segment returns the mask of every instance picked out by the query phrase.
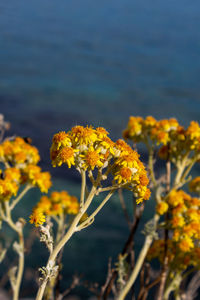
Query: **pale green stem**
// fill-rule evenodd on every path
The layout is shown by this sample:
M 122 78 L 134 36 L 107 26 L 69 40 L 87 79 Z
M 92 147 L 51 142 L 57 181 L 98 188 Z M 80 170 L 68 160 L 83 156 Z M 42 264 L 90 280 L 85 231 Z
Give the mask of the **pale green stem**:
M 115 191 L 117 189 L 121 188 L 121 185 L 116 185 L 118 186 L 114 186 L 103 188 L 99 188 L 97 191 L 97 193 L 109 191 Z
M 177 172 L 175 177 L 174 182 L 173 188 L 177 188 L 177 185 L 179 185 L 183 174 L 185 168 L 187 164 L 189 152 L 187 152 L 184 156 L 182 160 L 181 159 L 181 163 L 180 160 L 177 165 Z
M 13 210 L 13 209 L 22 198 L 28 191 L 29 190 L 34 186 L 28 185 L 26 185 L 26 186 L 22 192 L 21 192 L 17 198 L 13 200 L 12 204 L 10 205 L 10 209 Z
M 12 220 L 11 213 L 11 209 L 9 206 L 9 204 L 7 200 L 5 203 L 6 212 L 7 216 L 6 217 L 6 221 L 13 230 L 18 234 L 19 240 L 20 252 L 18 253 L 19 257 L 19 262 L 15 285 L 13 291 L 13 300 L 18 300 L 19 298 L 19 292 L 23 274 L 24 266 L 24 241 L 22 227 L 16 225 Z
M 55 243 L 56 245 L 62 237 L 64 233 L 64 215 L 62 214 L 61 213 L 60 218 L 55 219 L 57 223 L 58 227 L 57 228 L 57 233 Z
M 183 163 L 179 166 L 174 182 L 174 186 L 172 187 L 177 189 L 179 188 L 183 185 L 185 184 L 185 179 L 190 172 L 192 168 L 196 162 L 196 158 L 192 159 L 190 164 L 189 165 L 186 170 L 185 169 L 187 163 L 188 157 L 185 157 L 182 162 Z M 183 171 L 185 170 L 185 172 Z
M 61 249 L 64 247 L 67 242 L 71 237 L 76 230 L 78 224 L 80 220 L 83 215 L 87 210 L 91 203 L 96 192 L 96 187 L 93 186 L 89 195 L 86 201 L 81 209 L 74 219 L 66 234 L 65 234 L 63 238 L 56 246 L 50 256 L 47 263 L 47 268 L 50 264 L 54 265 L 55 263 L 56 258 Z M 36 298 L 36 300 L 41 300 L 43 296 L 48 279 L 49 278 L 45 278 L 38 291 Z
M 86 180 L 86 172 L 82 170 L 81 173 L 82 181 L 81 188 L 80 203 L 80 208 L 82 208 L 84 204 L 85 196 Z
M 0 214 L 1 218 L 5 221 L 7 221 L 7 218 L 6 218 L 1 202 L 0 204 Z
M 94 218 L 102 208 L 108 201 L 112 195 L 113 195 L 114 191 L 110 191 L 112 192 L 109 192 L 107 196 L 105 198 L 93 213 L 83 222 L 77 227 L 77 231 L 79 231 L 84 228 L 87 227 L 87 224 L 91 224 L 91 223 Z
M 142 249 L 140 253 L 134 268 L 126 284 L 121 292 L 117 298 L 117 300 L 124 300 L 126 296 L 130 290 L 134 283 L 141 269 L 145 259 L 148 251 L 150 247 L 153 240 L 153 234 L 148 234 L 145 239 L 145 241 Z M 155 215 L 154 220 L 157 226 L 157 224 L 159 219 L 159 215 Z
M 187 169 L 185 171 L 181 179 L 182 180 L 184 180 L 190 172 L 195 163 L 196 163 L 197 159 L 195 158 L 193 158 Z
M 170 281 L 170 283 L 164 292 L 163 300 L 168 300 L 171 292 L 177 289 L 177 287 L 178 289 L 182 280 L 181 274 L 177 273 L 179 274 L 176 274 L 174 278 L 172 278 L 174 279 Z
M 149 146 L 147 145 L 149 152 L 149 157 L 148 164 L 150 173 L 150 177 L 152 182 L 154 186 L 154 189 L 157 185 L 157 183 L 154 172 L 154 165 L 153 158 L 154 150 L 152 146 Z

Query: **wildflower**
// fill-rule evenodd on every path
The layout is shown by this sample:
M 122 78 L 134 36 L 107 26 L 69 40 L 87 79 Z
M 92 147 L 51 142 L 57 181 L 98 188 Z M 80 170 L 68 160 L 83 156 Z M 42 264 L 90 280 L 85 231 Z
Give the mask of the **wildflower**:
M 43 224 L 46 220 L 45 216 L 41 210 L 39 209 L 35 209 L 32 214 L 31 214 L 29 218 L 30 218 L 30 222 L 29 220 L 30 223 L 35 225 L 37 227 Z
M 95 151 L 93 147 L 90 147 L 86 153 L 84 154 L 86 155 L 81 155 L 82 159 L 83 157 L 84 162 L 83 166 L 85 169 L 90 168 L 92 170 L 94 170 L 95 167 L 101 167 L 103 166 L 102 157 L 103 159 L 102 155 L 99 154 L 100 150 L 101 149 L 96 150 Z
M 130 182 L 132 177 L 132 170 L 131 172 L 130 168 L 126 167 L 122 167 L 116 174 L 114 178 L 117 182 L 118 180 L 118 182 L 120 185 L 123 181 L 123 183 Z
M 72 167 L 70 166 L 75 164 L 74 158 L 74 154 L 75 152 L 73 148 L 69 147 L 66 147 L 62 149 L 59 154 L 59 161 L 58 163 L 59 167 L 62 163 L 66 163 L 67 164 L 70 169 Z
M 71 141 L 67 133 L 63 131 L 61 132 L 60 132 L 54 135 L 53 140 L 54 146 L 55 144 L 55 149 L 57 150 L 62 146 L 71 146 Z
M 183 217 L 181 216 L 173 216 L 172 220 L 171 221 L 172 227 L 174 228 L 179 227 L 183 227 L 185 223 L 185 221 Z
M 156 208 L 157 213 L 161 215 L 162 215 L 168 211 L 168 207 L 169 207 L 167 203 L 163 201 L 162 201 L 159 203 L 158 204 Z
M 122 140 L 118 140 L 115 144 L 108 136 L 108 132 L 102 127 L 95 129 L 91 126 L 84 127 L 82 126 L 76 126 L 66 133 L 61 133 L 54 136 L 51 148 L 51 157 L 53 166 L 60 166 L 65 162 L 69 168 L 73 165 L 80 172 L 81 170 L 88 171 L 86 170 L 93 171 L 95 168 L 108 169 L 104 170 L 105 174 L 104 179 L 110 173 L 114 179 L 113 183 L 118 185 L 123 184 L 123 187 L 132 189 L 135 195 L 138 195 L 140 203 L 144 198 L 148 199 L 150 195 L 150 191 L 146 187 L 149 183 L 143 163 L 140 161 L 138 153 L 131 148 L 127 143 Z M 66 135 L 70 140 L 70 144 L 59 144 L 58 148 L 58 141 L 65 139 Z M 101 180 L 103 180 L 103 173 L 102 176 L 99 180 L 99 185 Z M 139 119 L 137 121 L 139 122 L 143 119 Z
M 92 126 L 88 127 L 88 126 L 84 128 L 83 126 L 74 126 L 71 131 L 72 141 L 73 141 L 78 144 L 81 145 L 85 144 L 88 145 L 95 142 L 97 139 L 97 135 L 95 131 Z
M 179 243 L 179 247 L 183 252 L 187 252 L 191 250 L 194 246 L 194 244 L 191 238 L 190 238 L 186 236 L 185 235 L 184 239 L 182 239 Z

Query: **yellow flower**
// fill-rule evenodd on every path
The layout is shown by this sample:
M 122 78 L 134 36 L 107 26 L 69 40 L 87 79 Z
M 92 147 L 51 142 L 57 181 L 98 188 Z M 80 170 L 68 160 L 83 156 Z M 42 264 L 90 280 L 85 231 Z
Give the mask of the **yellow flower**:
M 15 168 L 7 168 L 4 173 L 5 173 L 5 178 L 8 180 L 13 181 L 19 183 L 21 178 L 21 173 L 19 169 Z
M 183 252 L 187 252 L 191 250 L 194 246 L 194 244 L 191 238 L 190 238 L 186 236 L 185 237 L 185 238 L 180 241 L 178 245 L 179 245 L 179 247 Z
M 99 128 L 96 128 L 96 133 L 99 139 L 103 139 L 103 138 L 107 137 L 108 133 L 105 128 L 101 127 L 97 127 Z
M 41 210 L 42 213 L 43 211 L 43 213 L 48 215 L 50 213 L 51 203 L 50 199 L 46 196 L 42 196 L 38 204 L 37 203 L 37 208 Z
M 42 211 L 39 209 L 35 209 L 32 214 L 31 214 L 29 218 L 30 218 L 30 222 L 29 220 L 30 223 L 35 225 L 37 227 L 43 224 L 46 220 L 46 218 Z
M 71 141 L 68 134 L 66 132 L 62 131 L 63 132 L 60 132 L 54 135 L 53 140 L 54 147 L 57 151 L 61 146 L 67 147 L 65 146 L 71 146 Z
M 70 169 L 72 165 L 75 165 L 74 157 L 75 151 L 73 148 L 69 147 L 66 147 L 60 150 L 62 151 L 59 152 L 58 161 L 58 166 L 62 165 L 62 163 L 66 163 Z
M 114 178 L 117 182 L 118 181 L 119 184 L 123 183 L 122 182 L 124 183 L 131 182 L 132 175 L 132 171 L 127 167 L 122 167 L 116 174 Z
M 81 155 L 85 163 L 84 162 L 83 166 L 85 169 L 90 168 L 92 170 L 94 170 L 95 167 L 99 167 L 99 168 L 103 166 L 103 162 L 100 160 L 104 157 L 103 156 L 99 154 L 100 149 L 96 150 L 93 150 L 95 149 L 91 147 L 85 154 L 86 155 Z
M 174 228 L 179 227 L 183 227 L 185 223 L 185 221 L 183 217 L 181 216 L 173 216 L 172 220 L 171 221 L 173 229 Z
M 92 126 L 88 127 L 78 126 L 74 126 L 71 131 L 72 141 L 80 145 L 84 145 L 82 144 L 88 145 L 95 142 L 97 140 L 97 136 L 96 132 L 93 128 Z
M 79 204 L 77 198 L 73 196 L 71 196 L 71 200 L 66 210 L 66 213 L 76 215 L 78 213 L 79 209 Z
M 16 183 L 16 182 L 8 180 L 9 179 L 3 179 L 5 180 L 0 180 L 0 199 L 2 199 L 4 201 L 8 201 L 12 196 L 16 196 L 18 191 L 19 187 Z
M 43 172 L 36 174 L 34 180 L 33 179 L 34 184 L 36 184 L 43 193 L 47 193 L 52 184 L 51 180 L 51 176 L 49 172 Z
M 168 207 L 169 207 L 167 203 L 163 201 L 162 201 L 157 205 L 156 210 L 158 214 L 162 215 L 168 211 Z
M 53 203 L 51 207 L 51 212 L 50 213 L 54 215 L 59 215 L 63 213 L 63 208 L 61 203 Z
M 173 206 L 175 207 L 176 206 L 183 203 L 184 201 L 183 195 L 181 191 L 172 190 L 169 195 L 168 198 L 168 203 Z
M 190 138 L 192 140 L 196 139 L 200 137 L 200 127 L 198 122 L 192 121 L 191 122 L 186 132 L 186 136 L 187 134 Z
M 139 155 L 136 151 L 132 150 L 132 152 L 131 152 L 127 155 L 122 155 L 116 160 L 116 164 L 122 166 L 131 168 L 135 168 L 138 169 L 139 167 L 138 165 Z

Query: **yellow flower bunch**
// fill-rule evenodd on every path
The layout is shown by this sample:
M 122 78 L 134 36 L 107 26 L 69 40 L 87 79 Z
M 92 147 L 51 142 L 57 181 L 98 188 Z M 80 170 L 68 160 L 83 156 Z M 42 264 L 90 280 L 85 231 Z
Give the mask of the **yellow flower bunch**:
M 40 167 L 36 165 L 39 162 L 40 158 L 37 148 L 27 143 L 22 137 L 17 137 L 13 140 L 5 140 L 0 146 L 0 161 L 4 167 L 1 171 L 0 186 L 0 200 L 4 201 L 8 201 L 12 196 L 16 196 L 19 189 L 22 184 L 28 184 L 31 186 L 36 186 L 43 192 L 47 193 L 51 185 L 51 178 L 49 172 L 42 172 Z
M 39 166 L 30 164 L 22 170 L 23 178 L 23 183 L 28 183 L 32 185 L 33 186 L 37 186 L 43 193 L 47 193 L 52 184 L 51 180 L 51 176 L 49 172 L 42 172 L 40 167 Z
M 101 174 L 99 181 L 104 180 L 111 174 L 113 178 L 113 186 L 127 188 L 133 191 L 139 204 L 143 199 L 147 200 L 150 196 L 150 192 L 147 186 L 149 181 L 148 180 L 145 168 L 142 162 L 140 161 L 138 153 L 135 151 L 122 140 L 118 140 L 115 144 L 108 136 L 108 132 L 104 128 L 100 127 L 95 129 L 92 127 L 75 126 L 69 132 L 60 132 L 54 135 L 51 148 L 51 157 L 53 166 L 61 166 L 63 163 L 68 165 L 69 169 L 73 165 L 79 172 L 83 171 L 87 171 L 91 174 L 94 169 L 98 169 Z
M 130 117 L 127 127 L 124 131 L 123 135 L 125 139 L 129 139 L 136 143 L 142 142 L 148 145 L 148 147 L 152 145 L 155 147 L 160 145 L 158 156 L 162 159 L 170 159 L 174 163 L 182 160 L 184 156 L 191 153 L 192 158 L 195 154 L 199 160 L 200 152 L 200 125 L 196 122 L 192 121 L 187 129 L 179 125 L 178 121 L 173 118 L 169 119 L 157 120 L 150 116 L 149 116 L 144 119 L 140 117 Z
M 0 189 L 0 200 L 3 201 L 9 201 L 12 196 L 16 196 L 17 193 L 19 189 L 21 181 L 21 173 L 19 169 L 12 167 L 14 168 L 10 168 L 6 169 L 3 173 L 1 170 Z
M 59 192 L 57 191 L 53 191 L 50 196 L 42 196 L 40 200 L 37 204 L 33 211 L 32 215 L 30 217 L 30 223 L 34 223 L 36 227 L 43 224 L 48 216 L 65 215 L 75 215 L 78 213 L 79 209 L 79 204 L 78 199 L 74 196 L 70 196 L 67 191 L 63 191 Z
M 192 251 L 195 246 L 200 239 L 200 210 L 199 212 L 200 204 L 200 199 L 192 197 L 186 193 L 182 190 L 176 191 L 177 190 L 172 190 L 167 198 L 167 202 L 164 201 L 157 205 L 157 212 L 161 215 L 168 211 L 170 213 L 170 217 L 168 221 L 168 226 L 172 232 L 172 240 L 176 245 L 180 251 L 184 252 L 188 252 Z
M 159 260 L 162 264 L 164 259 L 165 253 L 165 243 L 164 239 L 158 239 L 160 240 L 155 240 L 152 245 L 148 252 L 147 257 L 147 258 L 149 261 L 153 259 L 159 259 Z M 167 251 L 166 255 L 168 258 L 169 262 L 172 262 L 174 259 L 176 254 L 176 250 L 174 246 L 172 241 L 170 240 L 168 240 L 167 243 Z
M 158 239 L 160 240 L 155 240 L 152 245 L 148 252 L 147 256 L 147 260 L 151 261 L 151 260 L 155 259 L 159 260 L 162 265 L 165 258 L 163 257 L 167 256 L 168 262 L 170 265 L 170 269 L 174 271 L 185 271 L 186 268 L 190 266 L 194 266 L 198 268 L 199 270 L 200 262 L 200 248 L 197 246 L 190 251 L 191 252 L 181 251 L 180 251 L 179 247 L 178 249 L 176 243 L 171 240 L 167 240 L 167 248 L 163 239 Z M 166 253 L 164 252 L 167 251 Z
M 151 116 L 149 116 L 144 119 L 141 117 L 135 117 L 131 116 L 128 123 L 127 128 L 124 130 L 123 135 L 125 139 L 130 139 L 137 143 L 138 142 L 145 142 L 145 143 L 149 140 L 151 140 L 155 142 L 159 145 L 160 144 L 166 145 L 170 139 L 170 136 L 171 132 L 177 129 L 179 125 L 176 119 L 172 119 L 174 118 L 168 120 L 166 119 L 158 121 L 154 118 Z
M 17 137 L 13 140 L 5 140 L 0 146 L 0 161 L 3 162 L 8 162 L 9 164 L 13 166 L 17 166 L 18 168 L 22 168 L 28 164 L 36 164 L 39 162 L 40 158 L 37 148 L 33 146 L 26 142 L 23 138 L 19 137 Z
M 37 227 L 43 224 L 46 220 L 46 218 L 43 212 L 41 211 L 39 210 L 41 209 L 35 209 L 32 214 L 31 214 L 29 218 L 30 218 L 30 223 L 35 225 Z

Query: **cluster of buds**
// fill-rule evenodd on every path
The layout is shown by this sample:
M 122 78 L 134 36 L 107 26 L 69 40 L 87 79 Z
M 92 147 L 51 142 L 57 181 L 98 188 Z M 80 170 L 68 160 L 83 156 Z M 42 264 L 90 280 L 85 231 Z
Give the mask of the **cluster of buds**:
M 78 213 L 79 209 L 79 204 L 78 200 L 75 196 L 71 196 L 65 191 L 57 192 L 59 191 L 53 191 L 49 197 L 45 196 L 42 196 L 40 200 L 35 207 L 31 216 L 30 217 L 30 223 L 34 223 L 36 227 L 43 224 L 45 222 L 46 218 L 46 217 L 66 215 L 75 215 Z
M 36 186 L 43 192 L 47 192 L 51 185 L 51 178 L 49 172 L 42 172 L 40 167 L 37 165 L 40 159 L 40 157 L 37 148 L 33 146 L 26 141 L 22 137 L 17 137 L 12 140 L 5 140 L 0 146 L 0 161 L 4 167 L 0 172 L 1 177 L 0 182 L 0 199 L 3 201 L 8 201 L 12 196 L 16 196 L 21 185 L 25 184 L 29 184 L 31 186 Z
M 175 163 L 182 161 L 183 157 L 190 153 L 191 158 L 195 156 L 198 160 L 200 157 L 200 127 L 198 122 L 192 121 L 186 129 L 178 123 L 177 119 L 165 119 L 157 121 L 154 117 L 149 116 L 144 119 L 141 117 L 130 117 L 127 127 L 123 133 L 124 138 L 132 140 L 135 143 L 142 142 L 150 146 L 159 146 L 159 155 L 161 159 L 168 159 Z
M 101 181 L 105 180 L 108 176 L 112 176 L 112 184 L 113 188 L 118 188 L 120 187 L 130 189 L 134 193 L 138 203 L 144 200 L 150 199 L 150 190 L 147 188 L 148 180 L 145 168 L 142 162 L 140 161 L 138 153 L 135 151 L 122 140 L 118 140 L 117 142 L 113 142 L 108 136 L 108 132 L 103 128 L 99 127 L 95 129 L 92 127 L 75 126 L 69 132 L 60 132 L 54 135 L 51 150 L 51 158 L 53 166 L 60 166 L 63 164 L 67 164 L 70 169 L 72 165 L 80 172 L 87 171 L 90 179 L 94 184 L 93 176 L 93 172 L 96 168 L 98 171 L 98 179 L 96 182 L 100 187 Z

